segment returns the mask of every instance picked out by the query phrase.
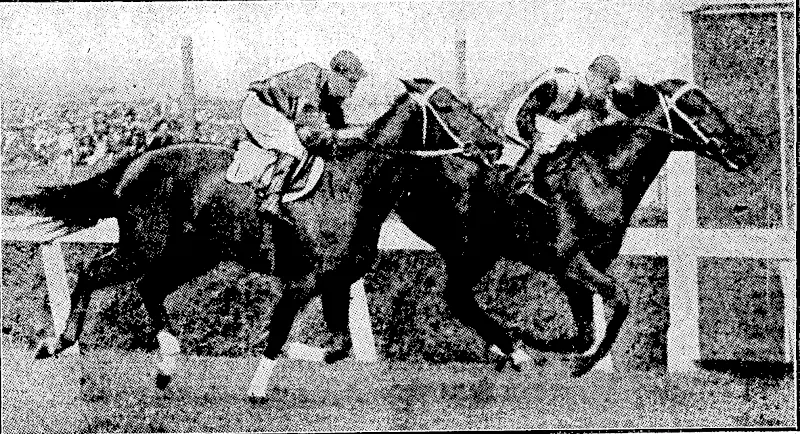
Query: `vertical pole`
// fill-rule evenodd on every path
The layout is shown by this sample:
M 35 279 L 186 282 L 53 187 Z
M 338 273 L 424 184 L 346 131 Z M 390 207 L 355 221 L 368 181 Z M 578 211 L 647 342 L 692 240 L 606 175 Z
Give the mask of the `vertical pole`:
M 193 65 L 192 40 L 190 36 L 184 36 L 182 43 L 183 84 L 182 105 L 181 110 L 182 114 L 183 132 L 182 130 L 183 140 L 190 141 L 195 141 L 197 137 L 196 129 L 195 100 Z
M 667 362 L 669 371 L 690 371 L 695 369 L 694 362 L 700 358 L 699 339 L 699 296 L 697 276 L 698 272 L 697 252 L 687 251 L 669 256 L 669 326 L 667 334 Z M 668 162 L 668 227 L 673 236 L 680 240 L 689 237 L 696 229 L 697 218 L 696 176 L 695 155 L 691 152 L 672 152 Z
M 455 49 L 456 67 L 456 87 L 458 95 L 462 100 L 467 100 L 466 67 L 466 34 L 463 23 L 466 21 L 465 11 L 460 7 L 460 13 L 456 18 L 458 22 L 456 33 Z
M 781 226 L 785 229 L 790 227 L 788 213 L 789 206 L 787 193 L 788 185 L 787 176 L 788 166 L 787 168 L 785 128 L 786 128 L 784 94 L 783 59 L 783 34 L 781 12 L 776 13 L 777 47 L 777 81 L 779 121 L 779 145 L 781 166 Z
M 797 330 L 797 261 L 784 261 L 779 264 L 783 290 L 784 306 L 784 361 L 791 364 L 796 358 Z

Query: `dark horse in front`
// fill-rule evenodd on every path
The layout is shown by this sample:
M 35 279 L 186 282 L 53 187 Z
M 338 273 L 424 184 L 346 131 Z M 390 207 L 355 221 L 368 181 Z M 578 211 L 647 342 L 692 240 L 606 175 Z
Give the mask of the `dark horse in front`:
M 576 377 L 590 370 L 611 348 L 629 309 L 628 294 L 607 271 L 619 252 L 634 210 L 672 151 L 692 151 L 712 159 L 728 170 L 739 170 L 750 164 L 752 154 L 742 139 L 700 88 L 681 80 L 666 80 L 653 86 L 634 80 L 619 84 L 613 93 L 614 105 L 629 117 L 628 122 L 600 127 L 544 158 L 538 169 L 536 191 L 550 202 L 549 206 L 525 196 L 514 194 L 510 184 L 512 169 L 504 165 L 484 164 L 497 158 L 490 155 L 479 158 L 455 154 L 422 162 L 415 169 L 396 210 L 404 223 L 413 231 L 436 248 L 446 264 L 447 279 L 444 296 L 452 313 L 506 355 L 501 363 L 523 361 L 527 355 L 515 346 L 517 339 L 535 349 L 576 354 L 572 371 Z M 545 341 L 524 330 L 506 331 L 498 322 L 481 309 L 471 291 L 500 258 L 518 261 L 553 275 L 567 296 L 578 332 L 578 336 Z M 445 114 L 460 105 L 457 99 L 444 92 L 431 92 L 430 86 L 415 84 L 412 90 L 429 96 L 422 102 Z M 593 294 L 600 294 L 611 314 L 608 324 L 593 324 Z
M 256 272 L 273 274 L 286 284 L 272 313 L 266 348 L 247 394 L 263 398 L 272 368 L 285 343 L 297 312 L 314 296 L 322 292 L 324 318 L 334 337 L 325 358 L 329 363 L 347 356 L 352 345 L 348 331 L 349 286 L 364 275 L 376 257 L 380 227 L 403 193 L 404 180 L 423 154 L 442 148 L 477 154 L 481 148 L 499 147 L 500 137 L 464 105 L 428 124 L 428 109 L 421 108 L 408 92 L 399 96 L 387 113 L 374 122 L 360 138 L 342 140 L 316 150 L 329 159 L 320 183 L 308 197 L 286 204 L 282 218 L 258 214 L 255 193 L 251 186 L 226 182 L 226 170 L 234 158 L 232 149 L 212 145 L 180 144 L 153 151 L 120 163 L 103 173 L 75 185 L 43 189 L 38 194 L 8 199 L 74 229 L 94 226 L 100 218 L 116 217 L 119 227 L 119 244 L 110 252 L 91 260 L 80 272 L 72 298 L 66 329 L 54 342 L 41 345 L 39 358 L 57 354 L 79 341 L 93 290 L 133 280 L 152 321 L 161 356 L 157 385 L 164 388 L 175 371 L 175 354 L 181 350 L 164 306 L 164 299 L 183 283 L 210 270 L 222 260 L 232 260 Z M 433 150 L 416 149 L 421 143 Z

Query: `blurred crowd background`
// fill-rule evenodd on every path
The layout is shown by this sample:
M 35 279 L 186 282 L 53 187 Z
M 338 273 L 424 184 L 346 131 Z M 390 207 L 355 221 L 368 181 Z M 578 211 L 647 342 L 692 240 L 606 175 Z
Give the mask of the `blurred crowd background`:
M 2 171 L 9 171 L 49 166 L 63 167 L 68 163 L 71 167 L 90 166 L 109 158 L 131 151 L 159 147 L 181 139 L 180 109 L 177 99 L 167 99 L 159 101 L 150 100 L 130 102 L 115 101 L 71 102 L 56 103 L 50 102 L 10 101 L 3 106 L 2 137 Z M 231 147 L 244 133 L 238 118 L 238 101 L 205 99 L 197 102 L 197 137 L 199 142 L 211 142 Z

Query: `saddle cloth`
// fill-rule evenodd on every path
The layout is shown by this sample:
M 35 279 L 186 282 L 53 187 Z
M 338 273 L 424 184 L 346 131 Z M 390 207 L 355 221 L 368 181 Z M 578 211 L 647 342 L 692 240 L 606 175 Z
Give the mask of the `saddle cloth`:
M 279 151 L 272 149 L 265 149 L 258 146 L 249 141 L 244 141 L 239 144 L 233 160 L 226 173 L 226 179 L 230 182 L 236 184 L 248 183 L 256 187 L 269 185 L 273 175 Z M 294 201 L 308 195 L 315 187 L 319 181 L 324 170 L 325 164 L 324 160 L 318 156 L 309 155 L 298 164 L 287 180 L 286 188 L 281 200 L 285 203 Z

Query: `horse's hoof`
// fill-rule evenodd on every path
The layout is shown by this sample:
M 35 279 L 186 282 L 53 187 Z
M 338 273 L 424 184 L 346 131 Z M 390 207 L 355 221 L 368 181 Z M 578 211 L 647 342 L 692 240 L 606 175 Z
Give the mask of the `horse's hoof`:
M 571 373 L 571 377 L 577 378 L 582 376 L 589 372 L 594 366 L 596 362 L 593 357 L 579 356 L 575 358 L 575 361 Z
M 168 386 L 171 381 L 172 377 L 170 375 L 166 375 L 162 373 L 158 373 L 156 377 L 156 387 L 161 390 L 163 390 Z
M 51 357 L 52 355 L 48 346 L 46 343 L 41 343 L 39 347 L 34 356 L 35 360 L 39 360 Z
M 335 363 L 344 359 L 348 356 L 349 352 L 346 350 L 334 350 L 326 352 L 324 359 L 327 364 L 331 364 Z
M 268 401 L 267 397 L 263 396 L 258 396 L 248 395 L 247 400 L 252 404 L 264 404 Z
M 54 356 L 56 353 L 56 343 L 55 338 L 46 338 L 40 341 L 39 346 L 36 352 L 34 357 L 38 360 L 48 358 Z

